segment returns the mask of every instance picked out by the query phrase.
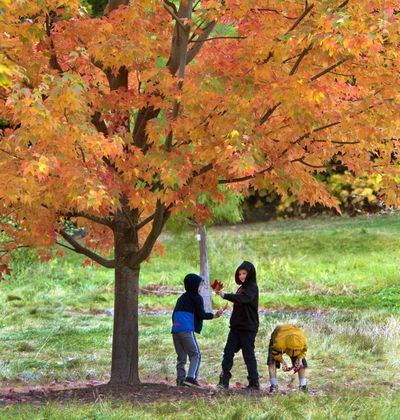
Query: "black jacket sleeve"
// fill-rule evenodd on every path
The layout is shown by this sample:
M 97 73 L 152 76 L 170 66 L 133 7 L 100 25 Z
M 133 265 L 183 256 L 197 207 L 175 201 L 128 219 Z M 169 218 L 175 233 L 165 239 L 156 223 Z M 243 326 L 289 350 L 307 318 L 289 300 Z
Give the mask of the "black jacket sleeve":
M 244 304 L 252 302 L 255 298 L 257 296 L 258 290 L 257 286 L 253 285 L 255 286 L 251 286 L 244 288 L 240 294 L 229 293 L 225 293 L 223 297 L 225 299 L 232 302 L 236 303 L 240 303 Z
M 198 296 L 195 301 L 195 313 L 199 320 L 206 320 L 213 319 L 214 317 L 213 313 L 209 312 L 205 312 L 204 307 L 204 302 L 202 297 L 200 296 Z

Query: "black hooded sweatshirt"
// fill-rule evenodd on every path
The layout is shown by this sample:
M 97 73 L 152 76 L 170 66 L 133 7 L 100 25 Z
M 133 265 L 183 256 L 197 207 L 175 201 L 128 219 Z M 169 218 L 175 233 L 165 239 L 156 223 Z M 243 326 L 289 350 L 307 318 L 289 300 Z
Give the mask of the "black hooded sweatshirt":
M 213 313 L 205 312 L 203 298 L 198 292 L 199 287 L 202 280 L 201 277 L 196 274 L 190 273 L 184 277 L 184 284 L 186 292 L 181 295 L 177 300 L 172 316 L 172 322 L 173 324 L 171 332 L 174 333 L 195 331 L 197 334 L 201 332 L 203 324 L 203 320 L 213 319 Z
M 232 314 L 230 320 L 230 328 L 241 330 L 257 332 L 259 327 L 258 306 L 259 291 L 256 281 L 256 271 L 254 265 L 248 261 L 244 261 L 237 269 L 235 273 L 235 282 L 240 285 L 235 294 L 225 293 L 223 298 L 234 303 Z M 243 269 L 246 270 L 248 274 L 244 283 L 242 284 L 239 279 L 239 270 Z

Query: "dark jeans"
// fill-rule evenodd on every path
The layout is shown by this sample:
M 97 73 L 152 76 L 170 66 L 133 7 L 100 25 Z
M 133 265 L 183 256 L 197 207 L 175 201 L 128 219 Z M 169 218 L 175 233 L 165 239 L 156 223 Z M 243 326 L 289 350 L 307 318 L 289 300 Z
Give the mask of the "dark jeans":
M 233 363 L 234 355 L 240 350 L 242 350 L 243 357 L 247 368 L 249 380 L 258 379 L 259 377 L 257 369 L 257 363 L 254 350 L 255 348 L 255 340 L 257 332 L 246 331 L 231 329 L 229 333 L 226 345 L 224 349 L 224 354 L 222 364 L 223 375 L 227 378 L 231 377 L 230 373 Z

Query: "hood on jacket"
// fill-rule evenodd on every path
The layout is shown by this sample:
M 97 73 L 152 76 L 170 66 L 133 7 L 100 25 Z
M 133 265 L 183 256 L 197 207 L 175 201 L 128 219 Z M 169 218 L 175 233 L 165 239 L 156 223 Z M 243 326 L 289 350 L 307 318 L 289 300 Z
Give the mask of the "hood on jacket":
M 247 274 L 245 282 L 242 284 L 244 285 L 251 283 L 256 283 L 256 270 L 253 264 L 247 261 L 243 261 L 243 263 L 236 269 L 235 276 L 235 281 L 238 285 L 242 285 L 239 279 L 239 271 L 243 269 L 247 271 L 248 274 Z
M 199 275 L 192 273 L 185 275 L 184 282 L 184 284 L 185 290 L 189 292 L 198 293 L 198 290 L 200 285 L 203 280 L 202 279 Z

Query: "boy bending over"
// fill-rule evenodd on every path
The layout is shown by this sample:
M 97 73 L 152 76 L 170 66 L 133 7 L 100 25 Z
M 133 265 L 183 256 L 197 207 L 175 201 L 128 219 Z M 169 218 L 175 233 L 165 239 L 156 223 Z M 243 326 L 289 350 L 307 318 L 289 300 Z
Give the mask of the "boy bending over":
M 270 382 L 270 392 L 274 392 L 278 389 L 278 385 L 276 371 L 277 367 L 279 369 L 282 363 L 283 371 L 287 372 L 293 369 L 295 373 L 298 372 L 300 390 L 307 391 L 305 370 L 308 366 L 305 357 L 307 350 L 307 340 L 302 330 L 290 324 L 283 324 L 276 327 L 271 336 L 268 353 L 268 358 L 267 362 L 269 370 Z M 293 365 L 289 368 L 283 358 L 283 353 L 289 356 Z

